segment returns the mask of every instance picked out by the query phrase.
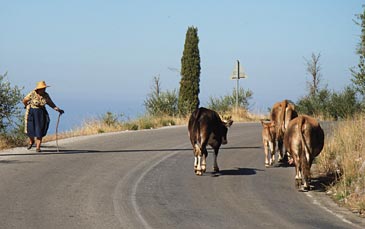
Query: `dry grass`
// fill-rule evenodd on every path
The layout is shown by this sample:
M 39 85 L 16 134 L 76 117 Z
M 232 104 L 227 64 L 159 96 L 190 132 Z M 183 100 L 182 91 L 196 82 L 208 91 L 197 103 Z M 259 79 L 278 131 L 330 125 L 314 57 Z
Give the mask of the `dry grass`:
M 365 132 L 365 117 L 360 115 L 357 119 L 342 122 L 338 124 L 331 135 L 327 139 L 323 151 L 317 159 L 317 167 L 320 172 L 329 175 L 333 175 L 337 178 L 335 183 L 328 188 L 328 193 L 332 194 L 334 199 L 340 203 L 346 206 L 353 211 L 365 216 L 365 146 L 364 142 Z
M 1 138 L 0 139 L 0 150 L 3 149 L 8 148 L 8 144 L 5 139 Z
M 238 109 L 233 109 L 230 111 L 224 113 L 220 113 L 220 116 L 224 119 L 228 119 L 229 117 L 235 122 L 248 122 L 261 121 L 259 120 L 268 118 L 268 115 L 256 114 L 251 113 L 246 110 L 247 109 L 240 108 L 237 110 Z
M 117 122 L 110 124 L 106 124 L 103 120 L 97 119 L 93 119 L 85 121 L 81 126 L 74 129 L 70 131 L 61 133 L 58 134 L 58 139 L 70 138 L 71 137 L 92 135 L 97 134 L 114 132 L 130 130 L 153 129 L 165 126 L 182 125 L 186 125 L 188 118 L 183 118 L 171 117 L 167 116 L 157 117 L 144 116 L 134 120 L 126 122 Z M 52 141 L 56 139 L 56 135 L 54 133 L 53 135 L 49 135 L 44 138 L 44 141 Z

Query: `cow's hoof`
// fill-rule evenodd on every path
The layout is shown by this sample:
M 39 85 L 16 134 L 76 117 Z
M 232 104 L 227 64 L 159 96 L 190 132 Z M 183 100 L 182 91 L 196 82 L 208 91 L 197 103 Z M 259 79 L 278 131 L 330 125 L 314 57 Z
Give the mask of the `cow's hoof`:
M 265 167 L 267 168 L 271 166 L 270 165 L 269 163 L 265 163 Z
M 302 183 L 301 180 L 302 179 L 296 179 L 295 182 L 295 187 L 299 190 L 302 184 L 300 183 Z
M 202 166 L 201 172 L 202 171 L 204 174 L 206 171 L 206 166 Z
M 195 174 L 199 176 L 202 176 L 203 172 L 202 174 L 202 171 L 196 171 L 196 173 Z
M 213 168 L 213 171 L 217 173 L 218 172 L 220 171 L 218 167 L 217 168 Z

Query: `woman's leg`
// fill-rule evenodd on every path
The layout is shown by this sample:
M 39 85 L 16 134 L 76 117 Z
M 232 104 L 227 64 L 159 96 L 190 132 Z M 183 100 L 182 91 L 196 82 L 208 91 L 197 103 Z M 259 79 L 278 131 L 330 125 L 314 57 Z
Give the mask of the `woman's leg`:
M 37 136 L 36 143 L 36 151 L 38 152 L 42 151 L 40 149 L 42 141 L 42 137 L 38 138 Z
M 34 137 L 29 137 L 29 143 L 27 148 L 29 151 L 32 147 L 35 141 L 34 142 Z

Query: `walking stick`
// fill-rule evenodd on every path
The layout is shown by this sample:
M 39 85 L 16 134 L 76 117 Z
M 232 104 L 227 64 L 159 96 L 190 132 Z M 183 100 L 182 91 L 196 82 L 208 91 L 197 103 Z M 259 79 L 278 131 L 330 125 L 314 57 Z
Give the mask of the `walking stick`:
M 59 152 L 58 137 L 58 128 L 60 120 L 60 118 L 62 114 L 60 113 L 59 113 L 56 126 L 56 138 L 57 152 Z

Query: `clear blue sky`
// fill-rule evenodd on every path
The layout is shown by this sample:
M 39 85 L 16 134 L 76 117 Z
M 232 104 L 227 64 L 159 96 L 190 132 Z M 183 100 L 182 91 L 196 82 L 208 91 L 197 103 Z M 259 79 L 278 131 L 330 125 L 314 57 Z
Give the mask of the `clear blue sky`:
M 93 1 L 44 0 L 24 1 L 14 0 L 10 1 L 0 0 L 0 73 L 8 72 L 8 79 L 12 84 L 24 87 L 24 94 L 34 88 L 37 81 L 44 80 L 52 86 L 48 91 L 56 104 L 68 111 L 69 117 L 77 115 L 77 119 L 90 115 L 104 113 L 108 111 L 133 115 L 144 113 L 143 103 L 151 89 L 153 76 L 160 75 L 163 90 L 179 88 L 180 75 L 168 68 L 180 68 L 186 32 L 189 26 L 197 27 L 200 40 L 199 46 L 201 61 L 201 105 L 205 105 L 210 96 L 222 96 L 230 93 L 235 86 L 235 82 L 229 78 L 237 59 L 241 61 L 248 78 L 239 81 L 242 88 L 253 90 L 252 111 L 263 112 L 275 102 L 284 99 L 296 101 L 306 93 L 306 83 L 311 77 L 305 73 L 305 58 L 309 59 L 312 53 L 321 53 L 320 63 L 322 68 L 323 85 L 327 84 L 329 88 L 338 91 L 350 83 L 349 67 L 357 65 L 358 58 L 354 51 L 359 41 L 360 27 L 353 22 L 355 15 L 362 12 L 364 2 L 359 0 L 259 1 L 247 1 L 189 0 L 179 1 L 147 0 L 119 1 L 115 0 Z

